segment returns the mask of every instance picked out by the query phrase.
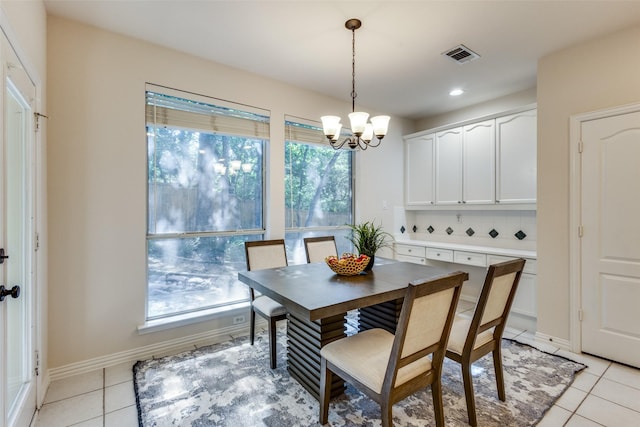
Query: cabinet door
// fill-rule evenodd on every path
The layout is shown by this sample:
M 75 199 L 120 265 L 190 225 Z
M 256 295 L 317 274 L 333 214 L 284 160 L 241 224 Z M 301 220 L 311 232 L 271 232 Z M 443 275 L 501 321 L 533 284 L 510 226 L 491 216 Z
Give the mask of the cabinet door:
M 462 128 L 455 128 L 437 133 L 436 138 L 436 176 L 435 180 L 436 186 L 436 204 L 441 205 L 462 204 Z
M 536 110 L 531 110 L 496 119 L 496 156 L 497 168 L 496 203 L 536 203 L 537 160 L 536 156 L 537 146 L 537 119 Z
M 405 205 L 409 207 L 412 206 L 429 206 L 434 204 L 434 134 L 427 135 L 410 138 L 405 141 L 405 163 L 406 167 L 405 176 Z
M 495 120 L 485 121 L 465 126 L 463 129 L 463 203 L 470 204 L 493 204 L 495 200 Z

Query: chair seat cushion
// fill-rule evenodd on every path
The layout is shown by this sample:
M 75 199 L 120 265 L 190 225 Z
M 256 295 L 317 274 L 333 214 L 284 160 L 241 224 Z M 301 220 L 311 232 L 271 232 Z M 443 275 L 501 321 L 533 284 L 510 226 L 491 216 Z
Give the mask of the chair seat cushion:
M 454 320 L 450 336 L 447 347 L 448 351 L 461 355 L 463 351 L 464 345 L 467 337 L 471 322 L 471 318 L 464 317 L 460 315 L 457 315 Z M 474 349 L 479 347 L 493 340 L 493 328 L 492 328 L 479 334 L 476 339 L 474 346 Z
M 281 315 L 286 314 L 286 308 L 272 299 L 266 296 L 259 296 L 254 300 L 252 304 L 255 310 L 269 317 L 273 317 Z
M 321 355 L 330 362 L 339 367 L 355 379 L 377 393 L 381 391 L 395 336 L 384 329 L 371 329 L 333 342 L 321 348 Z M 398 386 L 423 373 L 431 370 L 431 360 L 426 356 L 400 369 L 394 386 Z

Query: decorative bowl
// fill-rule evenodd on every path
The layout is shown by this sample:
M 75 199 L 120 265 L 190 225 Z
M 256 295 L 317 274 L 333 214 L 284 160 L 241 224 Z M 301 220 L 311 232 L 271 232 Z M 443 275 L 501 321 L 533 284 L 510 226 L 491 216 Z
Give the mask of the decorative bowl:
M 333 255 L 325 258 L 325 261 L 332 271 L 333 271 L 339 275 L 350 276 L 360 274 L 368 265 L 370 257 L 366 255 L 357 255 L 350 253 L 345 253 L 339 258 Z

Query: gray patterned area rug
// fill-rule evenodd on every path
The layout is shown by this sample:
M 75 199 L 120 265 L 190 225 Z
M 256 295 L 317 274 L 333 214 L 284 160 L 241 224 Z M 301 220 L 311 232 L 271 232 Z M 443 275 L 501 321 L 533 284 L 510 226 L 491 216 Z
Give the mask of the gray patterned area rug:
M 250 346 L 247 336 L 171 356 L 137 362 L 134 367 L 134 382 L 140 427 L 187 426 L 277 426 L 290 427 L 318 425 L 319 404 L 286 370 L 286 344 L 285 331 L 282 326 L 278 332 L 278 369 L 269 369 L 267 334 L 263 332 L 257 335 L 255 345 Z M 506 403 L 498 399 L 491 355 L 486 356 L 476 362 L 472 368 L 479 426 L 528 426 L 536 424 L 573 381 L 575 374 L 586 367 L 582 364 L 542 352 L 530 346 L 504 339 L 502 343 L 505 384 L 507 395 Z M 381 425 L 379 405 L 348 384 L 345 394 L 333 400 L 330 406 L 329 422 L 331 426 L 377 426 Z M 459 365 L 445 358 L 443 373 L 443 397 L 446 426 L 468 426 L 463 386 Z M 434 426 L 431 390 L 427 388 L 394 405 L 393 410 L 395 426 Z

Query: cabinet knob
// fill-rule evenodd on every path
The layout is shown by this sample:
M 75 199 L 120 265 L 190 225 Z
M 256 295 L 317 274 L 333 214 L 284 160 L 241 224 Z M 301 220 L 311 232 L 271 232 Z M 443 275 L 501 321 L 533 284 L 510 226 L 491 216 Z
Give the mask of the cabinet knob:
M 467 260 L 470 261 L 471 261 L 472 258 L 471 257 L 467 257 Z
M 459 201 L 456 203 L 460 204 L 463 202 Z

